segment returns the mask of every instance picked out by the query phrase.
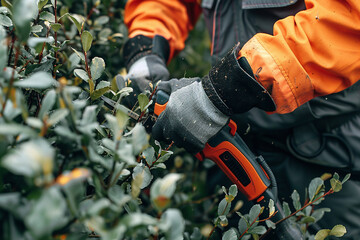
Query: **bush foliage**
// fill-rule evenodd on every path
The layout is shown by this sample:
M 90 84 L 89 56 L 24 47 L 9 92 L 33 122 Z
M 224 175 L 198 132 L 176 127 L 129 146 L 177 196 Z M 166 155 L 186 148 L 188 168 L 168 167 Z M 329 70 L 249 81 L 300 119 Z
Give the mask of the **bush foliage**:
M 241 202 L 236 201 L 237 189 L 234 184 L 227 189 L 219 187 L 209 194 L 206 190 L 206 169 L 212 166 L 208 162 L 200 163 L 181 149 L 161 145 L 150 137 L 141 124 L 130 121 L 125 113 L 105 107 L 102 95 L 119 102 L 131 92 L 130 86 L 119 90 L 115 82 L 115 75 L 123 71 L 121 48 L 127 37 L 127 31 L 123 21 L 124 1 L 112 0 L 61 1 L 53 0 L 1 0 L 0 15 L 0 218 L 0 239 L 7 239 L 187 239 L 242 239 L 257 238 L 276 226 L 269 215 L 265 225 L 258 220 L 264 207 L 255 204 L 248 214 L 240 213 Z M 336 173 L 331 179 L 332 188 L 325 192 L 323 179 L 317 178 L 309 184 L 307 205 L 302 205 L 297 191 L 292 195 L 295 212 L 291 214 L 289 204 L 284 203 L 285 214 L 299 225 L 307 238 L 314 238 L 307 231 L 308 225 L 318 221 L 328 209 L 313 210 L 312 206 L 322 200 L 325 195 L 338 191 L 349 176 L 341 182 Z M 189 45 L 169 67 L 175 77 L 204 75 L 209 68 L 209 64 L 190 67 L 207 57 L 208 38 L 202 30 L 204 26 L 200 23 L 193 34 L 203 42 Z M 323 239 L 330 235 L 341 236 L 347 231 L 340 225 L 330 229 L 324 229 L 316 235 L 315 239 Z M 139 99 L 138 112 L 146 112 L 149 104 L 149 93 L 144 93 Z M 238 216 L 235 227 L 228 223 L 231 216 Z

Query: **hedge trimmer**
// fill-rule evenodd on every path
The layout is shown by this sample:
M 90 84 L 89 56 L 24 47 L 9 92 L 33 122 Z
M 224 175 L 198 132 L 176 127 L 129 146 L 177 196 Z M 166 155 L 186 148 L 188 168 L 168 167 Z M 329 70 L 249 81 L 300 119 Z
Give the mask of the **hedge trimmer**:
M 274 203 L 275 213 L 271 216 L 272 220 L 278 221 L 286 217 L 285 216 L 277 196 L 277 185 L 274 175 L 262 156 L 255 156 L 237 132 L 237 126 L 235 122 L 230 120 L 226 126 L 206 143 L 205 148 L 194 156 L 201 161 L 207 158 L 211 160 L 215 163 L 249 200 L 262 205 L 267 206 L 272 199 Z M 169 99 L 169 95 L 160 89 L 156 94 L 154 106 L 145 114 L 140 115 L 124 106 L 104 96 L 102 98 L 107 106 L 113 109 L 121 110 L 137 122 L 141 122 L 149 133 L 152 127 L 155 123 L 158 116 L 166 109 L 166 105 Z M 294 239 L 298 240 L 303 238 L 298 229 L 293 228 L 288 221 L 284 221 L 278 228 L 277 235 L 281 232 L 280 235 L 286 239 Z

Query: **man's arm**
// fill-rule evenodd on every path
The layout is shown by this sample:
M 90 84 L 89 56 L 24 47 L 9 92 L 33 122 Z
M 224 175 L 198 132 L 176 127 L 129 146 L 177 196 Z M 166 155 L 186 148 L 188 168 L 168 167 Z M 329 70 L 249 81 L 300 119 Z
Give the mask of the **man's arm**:
M 152 38 L 157 34 L 162 36 L 169 42 L 170 48 L 169 62 L 173 56 L 184 48 L 184 43 L 188 35 L 188 33 L 194 26 L 201 13 L 201 8 L 197 0 L 146 0 L 148 1 L 140 0 L 128 0 L 125 10 L 125 22 L 129 30 L 129 37 L 131 38 L 138 35 L 143 35 Z
M 296 14 L 276 22 L 273 35 L 263 34 L 257 34 L 241 49 L 240 56 L 244 56 L 250 64 L 256 78 L 271 94 L 277 105 L 276 113 L 288 113 L 314 97 L 338 92 L 350 86 L 360 79 L 360 5 L 358 0 L 344 0 L 340 1 L 328 0 L 305 0 L 307 9 Z

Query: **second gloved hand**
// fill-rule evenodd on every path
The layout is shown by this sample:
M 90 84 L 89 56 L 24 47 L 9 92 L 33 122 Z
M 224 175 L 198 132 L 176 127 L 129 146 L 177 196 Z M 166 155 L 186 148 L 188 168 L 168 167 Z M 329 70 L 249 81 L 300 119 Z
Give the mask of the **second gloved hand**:
M 162 37 L 157 35 L 152 39 L 140 35 L 128 40 L 124 47 L 124 56 L 128 73 L 125 78 L 117 77 L 117 84 L 120 89 L 126 85 L 133 88 L 133 92 L 129 96 L 125 98 L 125 104 L 129 107 L 133 107 L 137 100 L 137 95 L 147 90 L 152 92 L 154 86 L 159 80 L 166 81 L 169 79 L 169 73 L 166 64 L 169 52 L 169 43 Z

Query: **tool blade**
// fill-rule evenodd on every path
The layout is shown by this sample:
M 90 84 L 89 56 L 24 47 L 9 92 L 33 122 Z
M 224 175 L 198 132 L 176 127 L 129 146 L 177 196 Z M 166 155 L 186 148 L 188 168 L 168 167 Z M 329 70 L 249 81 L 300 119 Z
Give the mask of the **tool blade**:
M 101 96 L 101 98 L 109 108 L 110 105 L 110 108 L 119 110 L 123 112 L 129 116 L 131 118 L 137 121 L 138 121 L 140 117 L 139 114 L 136 113 L 130 109 L 107 97 L 103 96 Z

